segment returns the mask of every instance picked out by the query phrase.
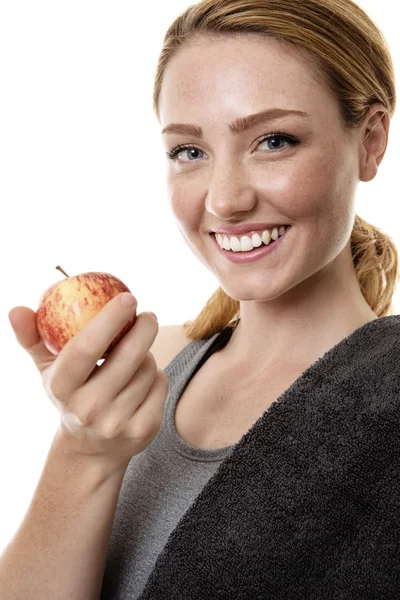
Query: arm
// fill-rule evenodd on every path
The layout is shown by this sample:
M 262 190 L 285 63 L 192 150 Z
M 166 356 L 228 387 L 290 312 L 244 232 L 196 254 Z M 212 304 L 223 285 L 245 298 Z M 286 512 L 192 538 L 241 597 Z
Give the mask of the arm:
M 135 310 L 135 304 L 127 305 L 119 302 L 126 297 L 126 293 L 114 298 L 78 333 L 65 345 L 57 357 L 51 354 L 39 338 L 35 322 L 35 313 L 27 307 L 17 307 L 12 310 L 10 320 L 19 342 L 30 354 L 41 374 L 45 388 L 61 414 L 61 424 L 53 440 L 40 478 L 24 520 L 0 557 L 0 600 L 98 600 L 101 592 L 106 557 L 119 494 L 125 472 L 131 458 L 146 448 L 158 433 L 162 420 L 168 389 L 168 377 L 159 370 L 150 349 L 159 330 L 154 318 L 144 313 L 138 315 L 133 326 L 96 371 L 94 366 Z
M 99 600 L 107 551 L 121 485 L 126 468 L 114 472 L 92 457 L 80 457 L 69 452 L 63 442 L 62 434 L 58 431 L 53 441 L 41 476 L 26 515 L 20 527 L 0 557 L 0 587 L 2 600 L 81 600 Z

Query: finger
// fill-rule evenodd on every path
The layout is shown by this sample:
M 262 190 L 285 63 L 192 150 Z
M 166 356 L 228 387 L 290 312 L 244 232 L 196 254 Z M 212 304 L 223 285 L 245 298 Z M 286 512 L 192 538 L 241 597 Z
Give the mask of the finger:
M 144 400 L 153 384 L 157 369 L 154 358 L 149 351 L 145 358 L 133 375 L 128 383 L 116 397 L 108 397 L 101 395 L 99 388 L 93 389 L 90 380 L 81 387 L 71 397 L 68 406 L 68 410 L 79 418 L 81 422 L 89 426 L 96 425 L 102 427 L 106 437 L 116 437 L 138 407 Z
M 129 321 L 136 319 L 135 313 L 137 304 L 135 299 L 134 305 L 129 306 L 122 304 L 122 298 L 133 297 L 128 293 L 121 293 L 110 300 L 63 348 L 58 356 L 56 368 L 53 373 L 52 382 L 53 393 L 61 400 L 65 400 L 76 390 L 83 385 L 94 370 L 97 362 L 103 355 L 111 343 Z M 98 371 L 102 371 L 103 365 Z
M 15 335 L 18 342 L 28 353 L 32 358 L 40 373 L 56 359 L 56 356 L 47 349 L 39 335 L 36 325 L 36 313 L 31 309 L 24 306 L 19 306 L 11 309 L 8 314 L 9 320 Z
M 145 399 L 135 411 L 132 411 L 131 417 L 126 426 L 130 434 L 133 439 L 145 439 L 149 444 L 149 438 L 154 439 L 160 429 L 165 409 L 165 404 L 169 388 L 169 379 L 162 370 L 158 369 L 157 374 L 149 391 Z
M 109 398 L 114 398 L 124 387 L 127 384 L 143 362 L 158 332 L 159 328 L 158 322 L 148 313 L 141 313 L 137 317 L 134 327 L 129 331 L 113 350 L 98 371 L 92 374 L 92 375 L 85 385 L 88 395 L 98 398 L 102 397 L 106 403 Z
M 120 393 L 116 399 L 114 404 L 104 416 L 102 425 L 103 435 L 110 439 L 127 435 L 130 439 L 144 442 L 143 449 L 148 445 L 158 432 L 162 422 L 169 385 L 168 377 L 161 370 L 157 369 L 150 378 L 148 372 L 152 370 L 149 364 L 143 371 L 139 377 L 134 377 Z

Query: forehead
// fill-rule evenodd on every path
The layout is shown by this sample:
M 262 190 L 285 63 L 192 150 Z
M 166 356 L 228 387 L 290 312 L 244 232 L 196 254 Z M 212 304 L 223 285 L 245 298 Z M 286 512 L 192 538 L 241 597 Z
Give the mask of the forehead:
M 233 118 L 272 107 L 295 108 L 311 113 L 320 111 L 335 110 L 335 100 L 325 86 L 317 82 L 307 58 L 293 50 L 289 51 L 279 40 L 255 34 L 236 36 L 228 36 L 210 39 L 199 37 L 187 46 L 181 48 L 168 64 L 165 71 L 160 95 L 160 117 L 162 125 L 172 122 L 204 118 L 205 113 L 211 118 L 225 121 L 228 115 Z

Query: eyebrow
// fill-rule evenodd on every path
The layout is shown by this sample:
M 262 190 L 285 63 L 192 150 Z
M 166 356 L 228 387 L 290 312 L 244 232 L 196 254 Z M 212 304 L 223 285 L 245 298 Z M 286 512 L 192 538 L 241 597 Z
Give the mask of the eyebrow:
M 232 135 L 237 135 L 267 121 L 271 121 L 289 115 L 296 115 L 308 118 L 309 114 L 303 111 L 297 110 L 289 110 L 277 108 L 273 108 L 261 112 L 244 117 L 239 118 L 229 124 L 229 130 Z M 202 128 L 194 125 L 186 124 L 177 124 L 171 123 L 162 130 L 162 134 L 167 133 L 188 134 L 203 139 L 203 133 Z

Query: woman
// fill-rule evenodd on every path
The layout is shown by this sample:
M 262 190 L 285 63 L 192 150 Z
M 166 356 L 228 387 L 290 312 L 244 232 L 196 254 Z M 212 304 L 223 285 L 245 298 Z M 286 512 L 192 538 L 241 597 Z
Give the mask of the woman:
M 220 287 L 194 322 L 184 324 L 185 333 L 166 331 L 162 343 L 153 346 L 158 328 L 153 318 L 143 315 L 94 376 L 88 378 L 97 360 L 135 308 L 119 304 L 130 296 L 115 297 L 54 359 L 38 340 L 32 313 L 28 308 L 15 308 L 9 316 L 20 344 L 33 356 L 49 393 L 61 406 L 61 423 L 27 517 L 0 561 L 0 578 L 6 597 L 111 599 L 299 598 L 395 598 L 400 589 L 399 518 L 400 465 L 398 384 L 399 316 L 388 316 L 398 275 L 397 250 L 386 235 L 354 214 L 356 184 L 373 180 L 384 156 L 396 98 L 393 66 L 383 36 L 363 11 L 349 0 L 204 0 L 185 11 L 167 30 L 156 76 L 154 103 L 169 160 L 168 191 L 179 229 L 196 256 L 215 274 Z

